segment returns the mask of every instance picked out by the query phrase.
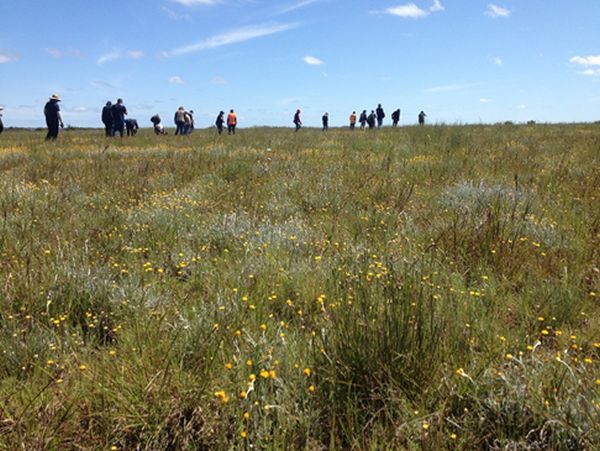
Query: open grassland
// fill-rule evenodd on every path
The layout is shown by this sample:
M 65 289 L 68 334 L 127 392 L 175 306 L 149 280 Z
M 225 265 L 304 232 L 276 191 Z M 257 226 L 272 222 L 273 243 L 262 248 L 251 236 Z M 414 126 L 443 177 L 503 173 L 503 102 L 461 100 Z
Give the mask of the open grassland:
M 217 136 L 214 131 L 198 131 L 190 137 L 155 137 L 145 130 L 134 139 L 106 140 L 99 131 L 62 132 L 57 143 L 44 143 L 42 132 L 5 132 L 0 138 L 0 449 L 373 449 L 599 449 L 600 443 L 600 126 L 501 126 L 390 128 L 378 132 L 263 129 L 239 130 L 237 137 Z

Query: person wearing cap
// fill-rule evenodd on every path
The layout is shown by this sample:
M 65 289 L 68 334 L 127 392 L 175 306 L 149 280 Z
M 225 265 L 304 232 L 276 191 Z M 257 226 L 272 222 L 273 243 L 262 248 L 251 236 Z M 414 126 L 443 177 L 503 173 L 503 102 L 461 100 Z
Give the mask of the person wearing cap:
M 55 140 L 58 136 L 59 131 L 59 127 L 64 129 L 64 124 L 60 112 L 59 102 L 61 101 L 57 94 L 53 94 L 45 105 L 44 109 L 44 113 L 48 132 L 46 136 L 46 140 Z
M 102 121 L 105 126 L 105 137 L 111 137 L 113 133 L 112 132 L 113 125 L 111 109 L 112 104 L 109 100 L 103 108 L 101 117 Z
M 3 132 L 4 128 L 4 126 L 2 120 L 2 115 L 1 111 L 5 110 L 4 109 L 1 105 L 0 108 L 0 135 Z
M 224 117 L 224 111 L 220 111 L 220 112 L 216 119 L 215 124 L 218 130 L 219 135 L 222 134 L 224 127 L 225 120 Z
M 302 126 L 301 117 L 300 118 L 301 112 L 300 108 L 299 110 L 298 108 L 294 116 L 293 123 L 294 123 L 296 127 L 295 131 L 297 132 Z
M 237 124 L 237 117 L 233 109 L 231 109 L 229 113 L 227 118 L 228 134 L 231 135 L 231 134 L 235 135 L 235 131 Z
M 119 98 L 116 104 L 112 105 L 111 109 L 112 119 L 112 124 L 113 136 L 115 136 L 118 132 L 121 138 L 124 136 L 125 122 L 125 117 L 128 113 L 126 108 L 123 102 L 123 99 Z

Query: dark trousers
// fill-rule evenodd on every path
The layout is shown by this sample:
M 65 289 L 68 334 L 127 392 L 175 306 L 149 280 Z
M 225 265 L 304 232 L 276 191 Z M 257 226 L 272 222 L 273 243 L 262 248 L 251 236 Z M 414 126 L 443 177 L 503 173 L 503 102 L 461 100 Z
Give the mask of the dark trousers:
M 350 129 L 353 130 L 355 129 L 355 123 L 351 123 L 350 125 Z
M 126 128 L 127 132 L 127 136 L 135 136 L 136 132 L 137 134 L 137 129 L 133 126 L 131 126 L 127 125 Z
M 216 126 L 218 130 L 219 135 L 220 134 L 222 134 L 224 128 L 223 124 L 219 124 Z
M 4 126 L 2 120 L 0 120 L 0 135 L 4 130 Z
M 105 127 L 105 136 L 108 137 L 112 137 L 113 133 L 112 132 L 112 124 L 110 123 L 106 123 L 106 122 L 104 123 Z
M 228 125 L 228 134 L 234 134 L 235 136 L 235 130 L 236 126 L 235 124 L 232 124 Z
M 124 133 L 125 124 L 120 122 L 115 122 L 113 125 L 113 136 L 116 136 L 117 132 L 119 134 L 121 138 L 123 137 Z
M 59 129 L 59 124 L 58 119 L 54 120 L 50 119 L 49 121 L 47 118 L 46 122 L 48 130 L 48 132 L 46 136 L 46 140 L 54 140 L 58 137 Z
M 175 135 L 181 135 L 185 134 L 185 122 L 176 122 L 176 126 L 177 126 L 176 130 Z
M 301 123 L 297 122 L 298 123 L 295 123 L 296 128 L 295 131 L 298 131 L 301 127 L 302 126 Z
M 383 118 L 377 118 L 377 126 L 378 128 L 382 127 L 383 123 Z
M 393 127 L 397 127 L 399 120 L 394 119 L 393 122 Z

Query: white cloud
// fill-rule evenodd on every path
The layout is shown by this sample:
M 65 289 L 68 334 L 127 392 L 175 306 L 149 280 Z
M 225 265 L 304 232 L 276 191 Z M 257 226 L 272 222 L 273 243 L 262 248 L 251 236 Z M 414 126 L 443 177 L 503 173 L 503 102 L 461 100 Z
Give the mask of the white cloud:
M 126 52 L 123 52 L 119 50 L 116 50 L 100 56 L 97 61 L 97 64 L 100 65 L 110 62 L 123 59 L 131 59 L 135 60 L 140 59 L 144 57 L 144 52 L 137 50 L 130 50 Z
M 428 9 L 432 12 L 436 12 L 443 11 L 445 10 L 445 7 L 441 4 L 440 0 L 434 0 L 434 4 Z
M 598 56 L 584 56 L 586 57 L 576 56 L 572 57 L 570 60 L 571 63 L 581 65 L 586 67 L 593 66 L 600 66 L 600 55 Z
M 226 79 L 224 77 L 220 76 L 214 76 L 210 81 L 211 84 L 216 85 L 224 85 L 228 83 Z
M 387 8 L 384 12 L 387 14 L 396 16 L 404 18 L 409 18 L 416 19 L 426 17 L 430 13 L 422 9 L 412 2 L 408 4 L 394 7 Z
M 297 25 L 291 24 L 275 24 L 273 25 L 263 25 L 242 27 L 232 31 L 207 38 L 202 41 L 189 45 L 177 48 L 169 52 L 163 52 L 162 55 L 166 57 L 178 56 L 186 54 L 220 47 L 250 40 L 265 36 L 282 32 L 293 28 Z
M 600 76 L 600 68 L 596 69 L 590 69 L 592 68 L 582 71 L 578 72 L 578 74 L 586 76 Z
M 528 107 L 526 105 L 522 104 L 520 106 L 519 104 L 516 108 L 516 109 L 520 110 L 524 110 Z
M 600 55 L 596 56 L 575 56 L 570 59 L 570 63 L 578 65 L 587 68 L 577 73 L 585 76 L 600 76 Z
M 432 6 L 427 9 L 423 9 L 414 3 L 410 3 L 393 7 L 388 8 L 382 13 L 399 17 L 406 18 L 418 19 L 426 17 L 432 13 L 437 12 L 444 11 L 445 9 L 440 0 L 434 0 Z
M 496 64 L 498 66 L 502 66 L 503 64 L 503 60 L 499 57 L 495 57 L 494 60 L 494 64 Z
M 480 98 L 479 101 L 481 103 L 485 103 L 483 104 L 490 103 L 492 102 L 492 99 L 486 98 Z
M 185 6 L 207 5 L 214 5 L 221 2 L 219 1 L 221 0 L 170 0 L 173 2 Z
M 0 64 L 4 64 L 12 62 L 17 61 L 18 58 L 12 55 L 4 54 L 0 53 Z
M 168 78 L 168 82 L 172 84 L 176 84 L 180 85 L 185 84 L 184 80 L 179 76 L 175 75 Z
M 323 61 L 315 57 L 311 56 L 307 56 L 303 57 L 303 59 L 304 62 L 309 65 L 323 65 L 324 63 Z
M 136 50 L 132 50 L 127 52 L 127 58 L 132 59 L 140 59 L 144 57 L 144 52 Z
M 509 9 L 499 6 L 492 4 L 488 4 L 488 7 L 484 14 L 488 16 L 493 18 L 504 17 L 508 17 L 511 15 L 511 11 Z

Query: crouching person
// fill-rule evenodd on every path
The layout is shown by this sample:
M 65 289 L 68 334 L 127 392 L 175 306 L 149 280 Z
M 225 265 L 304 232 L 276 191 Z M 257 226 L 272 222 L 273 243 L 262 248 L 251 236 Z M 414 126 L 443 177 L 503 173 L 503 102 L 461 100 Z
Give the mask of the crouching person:
M 137 120 L 133 118 L 127 118 L 129 119 L 125 119 L 125 123 L 127 134 L 127 136 L 135 136 L 139 128 L 139 126 Z
M 161 119 L 159 115 L 157 114 L 150 118 L 151 123 L 152 121 L 154 131 L 156 135 L 162 135 L 167 134 L 165 131 L 164 127 L 161 123 Z

